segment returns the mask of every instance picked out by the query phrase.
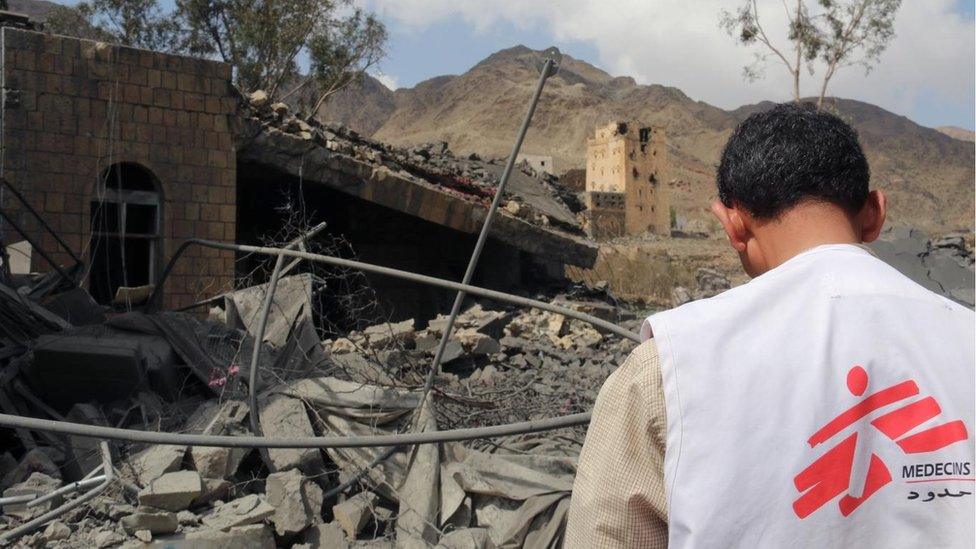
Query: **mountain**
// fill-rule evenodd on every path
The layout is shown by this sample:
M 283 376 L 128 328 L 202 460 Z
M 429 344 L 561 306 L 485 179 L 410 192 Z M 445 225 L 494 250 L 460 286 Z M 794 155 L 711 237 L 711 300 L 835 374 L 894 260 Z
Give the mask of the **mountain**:
M 672 201 L 681 217 L 708 222 L 708 202 L 714 195 L 714 172 L 722 147 L 735 125 L 749 114 L 773 105 L 765 102 L 728 111 L 690 98 L 679 89 L 656 84 L 639 85 L 631 77 L 615 77 L 585 62 L 564 55 L 559 73 L 548 81 L 525 142 L 523 153 L 553 155 L 557 172 L 585 165 L 585 144 L 595 127 L 619 118 L 666 128 L 671 162 Z M 373 78 L 346 90 L 320 114 L 323 118 L 346 124 L 371 137 L 401 146 L 438 140 L 447 141 L 456 154 L 507 155 L 538 77 L 537 66 L 541 52 L 518 46 L 494 53 L 463 74 L 434 77 L 408 89 L 389 90 Z M 972 228 L 974 144 L 964 142 L 868 103 L 843 99 L 830 99 L 828 107 L 851 123 L 858 131 L 872 167 L 872 183 L 890 194 L 892 224 L 914 226 L 935 233 Z
M 976 141 L 976 132 L 955 126 L 940 126 L 935 128 L 938 131 L 955 139 L 972 142 Z

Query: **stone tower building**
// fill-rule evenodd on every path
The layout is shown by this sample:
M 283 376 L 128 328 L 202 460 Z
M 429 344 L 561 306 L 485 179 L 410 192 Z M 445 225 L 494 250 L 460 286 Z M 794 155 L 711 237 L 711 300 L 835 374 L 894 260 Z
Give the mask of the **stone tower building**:
M 587 140 L 586 195 L 588 214 L 588 232 L 595 238 L 610 238 L 627 234 L 638 234 L 646 232 L 668 235 L 670 230 L 670 212 L 665 180 L 667 164 L 666 136 L 662 129 L 639 126 L 622 122 L 614 122 L 596 129 L 594 138 Z

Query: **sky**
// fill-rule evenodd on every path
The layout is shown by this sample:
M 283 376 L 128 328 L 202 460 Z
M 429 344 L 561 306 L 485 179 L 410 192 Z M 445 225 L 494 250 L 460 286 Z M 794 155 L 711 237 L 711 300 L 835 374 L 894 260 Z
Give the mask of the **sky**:
M 462 73 L 495 51 L 520 44 L 539 50 L 555 44 L 563 53 L 588 62 L 616 76 L 633 76 L 638 83 L 675 86 L 694 99 L 727 109 L 764 100 L 789 100 L 791 92 L 790 76 L 782 66 L 769 61 L 762 79 L 749 83 L 742 78 L 742 67 L 751 61 L 754 50 L 737 44 L 718 27 L 719 11 L 739 6 L 738 0 L 356 0 L 360 5 L 377 13 L 389 28 L 387 55 L 374 74 L 390 88 L 408 87 L 433 76 Z M 976 93 L 976 29 L 973 0 L 904 0 L 895 22 L 896 35 L 876 67 L 867 76 L 860 66 L 845 67 L 832 78 L 828 94 L 870 102 L 927 126 L 952 125 L 974 130 Z M 760 17 L 776 43 L 786 44 L 782 3 L 778 0 L 760 0 Z M 812 76 L 805 72 L 800 83 L 803 96 L 816 95 L 819 89 L 821 69 Z
M 373 74 L 390 88 L 411 87 L 430 77 L 462 73 L 495 51 L 520 44 L 539 50 L 555 45 L 564 53 L 588 62 L 616 76 L 631 76 L 640 84 L 658 84 L 677 87 L 693 99 L 727 109 L 764 100 L 788 101 L 791 91 L 790 76 L 782 66 L 770 61 L 761 80 L 747 83 L 741 73 L 757 50 L 738 45 L 718 27 L 719 12 L 739 6 L 742 0 L 353 0 L 356 4 L 378 14 L 389 30 L 387 54 Z M 953 125 L 976 130 L 976 0 L 904 0 L 895 23 L 896 36 L 877 65 L 867 76 L 860 66 L 844 67 L 832 80 L 827 94 L 870 102 L 927 126 Z M 778 46 L 786 43 L 782 0 L 759 0 L 761 21 Z M 820 69 L 813 76 L 804 72 L 800 90 L 805 97 L 819 92 Z M 161 0 L 164 6 L 172 6 L 172 0 Z

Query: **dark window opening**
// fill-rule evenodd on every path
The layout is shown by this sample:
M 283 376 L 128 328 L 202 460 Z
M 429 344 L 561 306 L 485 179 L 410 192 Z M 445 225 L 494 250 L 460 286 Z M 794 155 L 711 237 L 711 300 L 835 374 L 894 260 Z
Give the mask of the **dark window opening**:
M 657 180 L 656 175 L 657 174 L 653 173 L 649 176 L 648 180 L 652 185 L 656 185 L 657 184 Z
M 638 179 L 640 174 L 639 173 L 635 166 L 633 169 L 632 167 L 632 176 L 635 180 Z
M 137 164 L 123 163 L 111 166 L 100 177 L 90 204 L 91 237 L 90 256 L 89 290 L 95 300 L 103 304 L 111 302 L 120 286 L 130 287 L 154 284 L 157 275 L 160 234 L 160 210 L 161 200 L 152 174 Z

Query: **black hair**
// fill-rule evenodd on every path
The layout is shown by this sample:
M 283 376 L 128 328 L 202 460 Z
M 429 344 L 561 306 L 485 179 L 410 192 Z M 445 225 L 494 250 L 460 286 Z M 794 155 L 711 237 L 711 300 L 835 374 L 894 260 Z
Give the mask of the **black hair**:
M 737 126 L 726 144 L 717 173 L 719 199 L 727 208 L 737 204 L 759 219 L 772 219 L 801 202 L 815 200 L 835 204 L 854 214 L 862 208 L 867 198 L 870 175 L 868 163 L 858 140 L 856 131 L 838 117 L 808 105 L 788 103 L 751 115 Z

